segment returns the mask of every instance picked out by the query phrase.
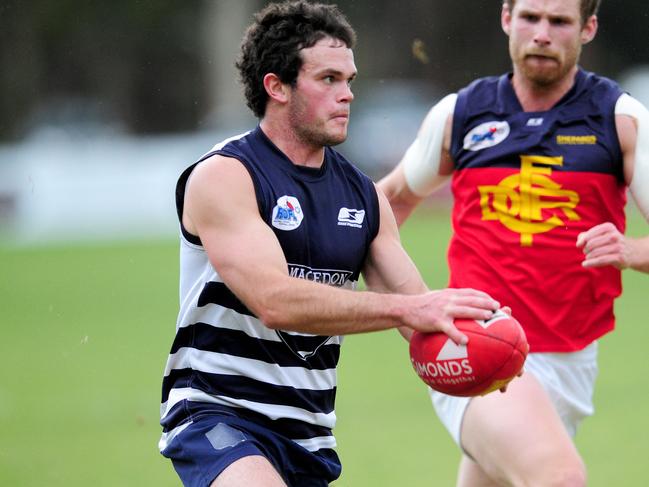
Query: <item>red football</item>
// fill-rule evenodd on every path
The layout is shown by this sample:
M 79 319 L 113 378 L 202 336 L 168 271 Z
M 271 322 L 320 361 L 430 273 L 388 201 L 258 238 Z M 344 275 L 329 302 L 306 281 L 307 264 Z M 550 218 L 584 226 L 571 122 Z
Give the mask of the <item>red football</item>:
M 469 338 L 468 344 L 461 346 L 456 344 L 444 333 L 426 333 L 414 332 L 410 342 L 410 355 L 412 364 L 416 372 L 423 381 L 432 388 L 443 393 L 456 396 L 471 396 L 484 395 L 501 388 L 514 378 L 522 370 L 529 348 L 524 332 L 517 320 L 501 311 L 497 311 L 491 319 L 483 321 L 466 319 L 455 320 L 455 326 Z

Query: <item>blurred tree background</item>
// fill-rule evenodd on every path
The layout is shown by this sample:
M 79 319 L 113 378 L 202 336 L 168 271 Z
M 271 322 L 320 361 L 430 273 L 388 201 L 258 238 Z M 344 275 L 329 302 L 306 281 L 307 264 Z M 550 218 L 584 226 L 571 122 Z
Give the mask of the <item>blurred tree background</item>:
M 0 7 L 0 141 L 18 140 L 41 124 L 64 124 L 70 121 L 87 125 L 112 125 L 128 133 L 140 134 L 190 131 L 206 127 L 236 125 L 249 117 L 239 92 L 233 64 L 244 27 L 250 22 L 252 13 L 268 2 L 260 0 L 114 0 L 110 2 L 67 0 L 2 0 Z M 384 0 L 341 0 L 337 3 L 359 33 L 356 60 L 360 73 L 360 92 L 364 80 L 416 79 L 428 83 L 435 94 L 456 90 L 474 78 L 509 70 L 506 38 L 499 26 L 500 0 L 411 0 L 399 2 Z M 587 47 L 581 62 L 586 68 L 614 78 L 631 66 L 649 63 L 649 6 L 642 0 L 604 0 L 600 13 L 600 31 L 595 41 Z

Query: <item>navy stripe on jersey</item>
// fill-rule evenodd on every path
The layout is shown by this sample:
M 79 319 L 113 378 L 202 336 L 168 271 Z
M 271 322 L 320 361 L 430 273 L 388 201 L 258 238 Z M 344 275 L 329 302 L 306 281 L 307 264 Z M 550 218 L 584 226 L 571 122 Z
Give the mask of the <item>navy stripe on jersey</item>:
M 288 419 L 282 418 L 274 420 L 253 411 L 245 410 L 241 408 L 236 408 L 210 403 L 206 403 L 187 401 L 182 401 L 173 406 L 161 422 L 165 433 L 175 428 L 186 421 L 188 416 L 195 419 L 199 418 L 203 414 L 208 415 L 212 413 L 217 414 L 228 414 L 238 416 L 262 425 L 289 438 L 295 439 L 321 437 L 332 436 L 332 431 L 328 428 Z
M 189 347 L 206 351 L 226 354 L 263 361 L 289 367 L 303 367 L 313 370 L 322 370 L 335 368 L 340 354 L 340 345 L 332 343 L 326 344 L 319 348 L 317 354 L 305 361 L 289 350 L 284 342 L 280 341 L 275 342 L 252 337 L 242 331 L 216 327 L 203 323 L 196 324 L 179 328 L 170 353 L 175 354 L 180 348 Z M 297 345 L 297 350 L 310 350 L 315 340 L 322 340 L 321 336 L 314 336 L 295 335 L 291 337 Z
M 255 316 L 236 296 L 224 283 L 211 281 L 206 283 L 200 295 L 197 303 L 198 307 L 202 307 L 208 304 L 216 304 L 233 310 L 241 314 L 244 314 L 250 316 Z
M 328 413 L 333 412 L 336 388 L 325 391 L 298 389 L 292 387 L 275 385 L 236 375 L 214 374 L 196 371 L 192 369 L 174 369 L 163 379 L 163 403 L 167 400 L 169 392 L 172 388 L 194 387 L 214 396 L 222 396 L 267 404 L 273 404 L 282 405 L 286 404 L 315 413 Z

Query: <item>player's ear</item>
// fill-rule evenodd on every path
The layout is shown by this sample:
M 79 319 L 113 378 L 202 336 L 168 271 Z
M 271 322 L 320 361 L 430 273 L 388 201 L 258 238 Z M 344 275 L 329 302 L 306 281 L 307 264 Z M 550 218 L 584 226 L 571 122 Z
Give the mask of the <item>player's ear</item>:
M 263 84 L 266 91 L 270 99 L 283 104 L 287 102 L 289 98 L 289 86 L 283 83 L 277 75 L 273 73 L 267 73 L 263 79 Z
M 598 19 L 596 15 L 592 15 L 586 22 L 583 27 L 581 33 L 581 41 L 583 45 L 591 41 L 595 36 L 597 32 L 598 28 Z
M 510 34 L 510 30 L 512 14 L 508 4 L 505 0 L 502 5 L 501 16 L 501 26 L 504 32 L 509 36 Z

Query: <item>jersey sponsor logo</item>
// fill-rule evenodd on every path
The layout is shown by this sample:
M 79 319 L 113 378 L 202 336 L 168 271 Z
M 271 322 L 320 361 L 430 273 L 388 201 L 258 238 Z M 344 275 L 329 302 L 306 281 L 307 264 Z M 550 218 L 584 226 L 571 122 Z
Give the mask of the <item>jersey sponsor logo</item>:
M 364 220 L 365 210 L 351 209 L 345 207 L 341 207 L 338 214 L 338 226 L 349 226 L 357 228 L 362 228 L 362 224 Z
M 319 269 L 297 264 L 288 263 L 289 276 L 297 278 L 304 279 L 329 285 L 338 287 L 353 288 L 355 284 L 350 280 L 353 274 L 352 271 L 332 269 Z M 307 335 L 293 334 L 280 330 L 276 330 L 276 334 L 293 353 L 302 360 L 306 360 L 316 355 L 321 347 L 331 340 L 331 336 Z
M 304 217 L 299 202 L 296 197 L 284 195 L 277 200 L 277 205 L 273 208 L 272 219 L 272 226 L 281 230 L 288 231 L 293 230 L 299 227 Z
M 507 121 L 490 121 L 481 124 L 469 131 L 465 137 L 463 143 L 463 149 L 471 151 L 476 151 L 497 145 L 507 138 L 510 132 L 510 127 Z
M 557 135 L 556 140 L 557 144 L 562 145 L 595 145 L 597 142 L 597 135 Z
M 324 269 L 316 269 L 302 265 L 289 263 L 289 276 L 312 281 L 337 287 L 351 287 L 352 283 L 349 281 L 352 275 L 351 271 L 344 270 Z
M 497 185 L 489 185 L 479 186 L 482 219 L 486 221 L 497 220 L 508 229 L 520 234 L 520 244 L 525 247 L 533 245 L 533 235 L 547 232 L 559 226 L 565 226 L 565 220 L 576 221 L 581 219 L 575 209 L 581 201 L 577 192 L 564 189 L 549 177 L 552 173 L 552 166 L 563 166 L 563 157 L 554 157 L 527 155 L 521 157 L 521 169 L 519 173 L 506 177 Z M 544 217 L 549 211 L 550 217 Z

